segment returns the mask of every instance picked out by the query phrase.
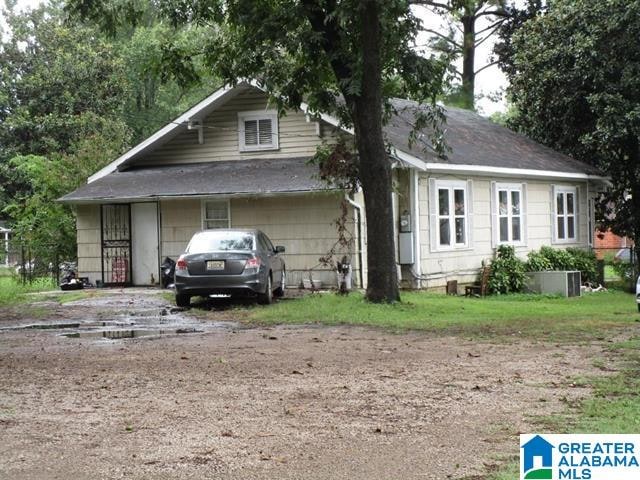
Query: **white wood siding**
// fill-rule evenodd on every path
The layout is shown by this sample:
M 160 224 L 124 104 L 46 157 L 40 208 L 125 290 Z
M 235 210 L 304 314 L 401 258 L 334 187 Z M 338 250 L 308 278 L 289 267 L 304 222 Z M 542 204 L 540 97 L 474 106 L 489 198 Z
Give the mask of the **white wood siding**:
M 432 178 L 451 180 L 472 180 L 473 192 L 472 244 L 468 248 L 438 252 L 430 251 L 428 179 L 431 175 L 421 172 L 419 179 L 419 194 L 420 257 L 422 274 L 426 279 L 420 283 L 423 288 L 443 287 L 448 280 L 456 280 L 460 283 L 469 283 L 475 281 L 483 260 L 487 264 L 494 258 L 494 249 L 492 245 L 491 194 L 491 181 L 527 184 L 527 203 L 526 208 L 527 222 L 526 245 L 516 247 L 516 253 L 520 258 L 525 259 L 529 251 L 538 249 L 544 245 L 558 248 L 577 247 L 588 248 L 588 216 L 586 183 L 560 181 L 556 182 L 547 182 L 526 180 L 467 176 L 437 175 Z M 577 186 L 578 190 L 578 208 L 579 237 L 575 243 L 553 245 L 552 212 L 552 188 L 553 184 Z
M 318 265 L 318 259 L 327 253 L 337 240 L 336 228 L 334 223 L 340 214 L 339 205 L 342 196 L 334 193 L 318 193 L 314 194 L 292 195 L 277 197 L 230 198 L 231 228 L 257 228 L 265 232 L 275 245 L 283 245 L 286 249 L 285 256 L 288 283 L 292 286 L 298 286 L 303 277 L 308 279 L 308 270 L 313 268 L 313 277 L 331 285 L 336 283 L 335 274 Z M 161 201 L 161 258 L 168 256 L 175 259 L 183 252 L 192 235 L 201 229 L 201 199 Z M 350 208 L 349 218 L 353 219 L 353 212 Z M 354 231 L 353 220 L 350 229 Z M 354 255 L 355 262 L 358 255 Z
M 238 112 L 249 111 L 262 111 L 274 108 L 268 101 L 268 97 L 262 92 L 256 89 L 248 89 L 240 93 L 205 119 L 203 131 L 204 143 L 199 145 L 197 130 L 186 130 L 170 141 L 144 157 L 136 160 L 135 164 L 167 164 L 238 160 L 254 158 L 287 158 L 313 155 L 323 140 L 332 141 L 335 130 L 327 124 L 322 125 L 320 138 L 317 134 L 315 121 L 307 122 L 306 116 L 301 112 L 291 111 L 279 119 L 279 148 L 275 150 L 240 152 L 238 138 Z

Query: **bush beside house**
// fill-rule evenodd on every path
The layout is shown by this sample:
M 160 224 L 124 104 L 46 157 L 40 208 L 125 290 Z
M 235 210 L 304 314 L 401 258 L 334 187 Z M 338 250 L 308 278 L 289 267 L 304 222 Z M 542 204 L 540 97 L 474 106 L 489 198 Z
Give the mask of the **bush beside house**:
M 537 251 L 530 251 L 526 262 L 516 257 L 514 246 L 502 245 L 496 249 L 496 257 L 491 264 L 491 273 L 489 281 L 489 292 L 496 294 L 518 293 L 523 291 L 526 283 L 526 272 L 539 271 L 581 271 L 582 282 L 594 282 L 596 278 L 596 257 L 594 252 L 577 248 L 557 249 L 546 246 Z

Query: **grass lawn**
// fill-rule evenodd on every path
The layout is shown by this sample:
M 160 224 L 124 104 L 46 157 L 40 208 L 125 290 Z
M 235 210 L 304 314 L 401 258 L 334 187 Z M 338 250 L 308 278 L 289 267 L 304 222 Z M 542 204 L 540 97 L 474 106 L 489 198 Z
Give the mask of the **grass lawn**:
M 27 301 L 30 298 L 25 294 L 42 291 L 53 290 L 56 288 L 55 282 L 48 278 L 40 278 L 31 283 L 26 283 L 24 286 L 20 281 L 16 281 L 13 277 L 5 276 L 0 276 L 0 306 L 9 305 L 20 303 Z
M 583 334 L 588 337 L 596 337 L 606 333 L 610 328 L 628 326 L 640 319 L 633 295 L 619 291 L 590 293 L 577 298 L 532 295 L 491 296 L 482 299 L 448 296 L 418 292 L 406 292 L 402 294 L 403 303 L 391 305 L 376 305 L 365 302 L 361 294 L 353 293 L 345 297 L 330 293 L 309 295 L 302 298 L 282 301 L 268 307 L 257 308 L 251 311 L 250 318 L 258 324 L 296 324 L 311 323 L 330 325 L 344 324 L 374 326 L 396 330 L 418 330 L 441 331 L 454 334 L 485 335 L 520 335 L 538 337 L 543 336 L 558 339 L 575 339 Z

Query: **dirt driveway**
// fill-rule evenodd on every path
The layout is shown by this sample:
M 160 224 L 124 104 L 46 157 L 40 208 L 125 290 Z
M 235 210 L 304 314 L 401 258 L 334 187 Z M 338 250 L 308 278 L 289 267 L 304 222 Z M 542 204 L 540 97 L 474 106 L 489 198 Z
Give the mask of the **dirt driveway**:
M 518 454 L 517 433 L 531 431 L 529 416 L 561 411 L 566 403 L 589 393 L 571 383 L 577 375 L 591 374 L 593 357 L 601 355 L 601 346 L 563 346 L 525 341 L 498 343 L 420 333 L 393 334 L 371 329 L 347 327 L 310 327 L 244 328 L 234 324 L 212 323 L 170 311 L 166 301 L 153 290 L 114 291 L 96 300 L 38 304 L 38 320 L 19 309 L 0 311 L 0 412 L 0 478 L 59 479 L 135 478 L 154 479 L 202 478 L 233 479 L 435 479 L 483 477 L 501 457 Z M 167 333 L 120 339 L 102 338 L 96 331 L 128 330 L 164 328 Z M 68 329 L 9 329 L 5 327 L 66 322 Z M 66 338 L 62 333 L 83 333 Z

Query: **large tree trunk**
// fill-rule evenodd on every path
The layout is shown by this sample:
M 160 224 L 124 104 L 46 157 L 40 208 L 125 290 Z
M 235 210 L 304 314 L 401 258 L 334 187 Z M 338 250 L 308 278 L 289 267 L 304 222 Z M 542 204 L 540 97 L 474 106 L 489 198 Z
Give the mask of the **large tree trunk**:
M 361 26 L 361 49 L 363 57 L 361 94 L 353 97 L 352 110 L 356 136 L 356 144 L 360 159 L 360 175 L 365 199 L 368 243 L 367 248 L 368 278 L 367 299 L 373 302 L 391 302 L 399 300 L 399 293 L 395 257 L 395 247 L 392 202 L 392 178 L 391 165 L 386 151 L 382 129 L 382 88 L 380 50 L 381 35 L 378 3 L 374 0 L 365 1 L 360 14 Z
M 475 42 L 476 38 L 475 31 L 475 23 L 476 19 L 473 12 L 467 7 L 465 7 L 465 13 L 461 20 L 463 27 L 463 36 L 462 55 L 463 59 L 462 80 L 462 93 L 463 107 L 467 109 L 474 109 L 475 97 L 474 99 L 475 81 Z

